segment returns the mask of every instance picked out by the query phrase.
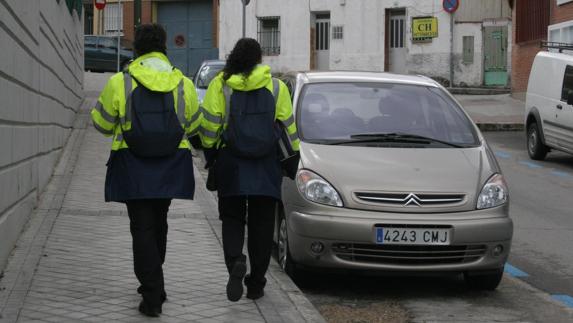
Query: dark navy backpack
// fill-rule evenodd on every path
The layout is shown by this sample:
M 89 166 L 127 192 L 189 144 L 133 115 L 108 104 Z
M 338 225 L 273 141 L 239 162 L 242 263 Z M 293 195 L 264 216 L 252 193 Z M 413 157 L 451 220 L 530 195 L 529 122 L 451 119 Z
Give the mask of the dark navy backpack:
M 132 76 L 128 73 L 124 73 L 124 77 L 126 98 L 126 116 L 121 120 L 122 126 L 131 120 L 131 129 L 127 131 L 123 131 L 123 138 L 127 144 L 131 152 L 138 157 L 163 157 L 175 154 L 181 142 L 185 135 L 185 131 L 181 124 L 186 124 L 185 115 L 185 106 L 183 86 L 183 79 L 178 86 L 178 102 L 177 111 L 174 110 L 174 97 L 173 92 L 164 93 L 150 90 L 140 84 L 132 91 Z
M 259 159 L 277 153 L 278 142 L 281 134 L 281 130 L 280 126 L 276 121 L 276 104 L 280 89 L 278 80 L 273 79 L 273 94 L 265 87 L 256 90 L 246 91 L 231 90 L 226 84 L 223 89 L 225 95 L 226 103 L 225 123 L 227 124 L 227 128 L 223 131 L 222 136 L 223 141 L 232 154 L 238 157 L 249 159 Z

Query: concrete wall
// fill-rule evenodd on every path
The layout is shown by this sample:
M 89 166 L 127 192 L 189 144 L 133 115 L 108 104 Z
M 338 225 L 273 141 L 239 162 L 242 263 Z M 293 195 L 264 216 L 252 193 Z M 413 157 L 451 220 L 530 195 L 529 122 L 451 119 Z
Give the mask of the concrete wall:
M 83 26 L 75 11 L 72 17 L 64 1 L 28 0 L 0 0 L 0 107 L 0 268 L 2 268 L 21 230 L 37 201 L 39 195 L 47 183 L 71 129 L 75 114 L 83 98 Z
M 406 64 L 405 73 L 420 74 L 443 79 L 450 79 L 450 15 L 443 10 L 441 0 L 362 0 L 358 1 L 346 0 L 311 0 L 307 1 L 293 0 L 252 0 L 247 9 L 247 37 L 257 38 L 257 17 L 279 16 L 281 20 L 281 54 L 277 56 L 265 56 L 264 61 L 272 66 L 274 70 L 283 72 L 290 71 L 307 70 L 311 68 L 311 30 L 313 13 L 330 12 L 331 26 L 344 25 L 344 40 L 331 40 L 330 53 L 330 70 L 360 70 L 383 71 L 385 64 L 385 23 L 387 9 L 406 9 Z M 480 86 L 483 82 L 483 38 L 482 31 L 483 21 L 462 21 L 462 18 L 472 18 L 486 16 L 491 13 L 490 19 L 498 19 L 507 14 L 507 5 L 505 0 L 487 0 L 490 5 L 483 8 L 484 12 L 470 15 L 468 10 L 459 18 L 455 14 L 454 35 L 454 85 L 462 83 L 469 86 Z M 240 1 L 221 1 L 219 24 L 220 24 L 219 46 L 221 59 L 225 59 L 235 43 L 241 36 L 241 11 L 242 6 Z M 438 18 L 439 36 L 428 43 L 413 43 L 411 29 L 412 17 L 433 16 Z M 462 64 L 463 36 L 474 36 L 474 62 L 470 64 Z M 511 25 L 509 18 L 505 16 L 504 23 Z M 511 60 L 511 55 L 508 55 L 508 64 Z

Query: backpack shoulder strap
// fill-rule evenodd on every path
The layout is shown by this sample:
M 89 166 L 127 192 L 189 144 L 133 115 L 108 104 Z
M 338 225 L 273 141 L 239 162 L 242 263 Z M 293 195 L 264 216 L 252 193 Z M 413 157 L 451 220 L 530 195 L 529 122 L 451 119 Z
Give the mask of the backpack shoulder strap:
M 184 128 L 185 130 L 189 125 L 189 121 L 188 123 L 185 117 L 185 106 L 186 108 L 184 96 L 185 95 L 184 86 L 184 79 L 181 79 L 181 80 L 178 85 L 177 90 L 178 95 L 177 98 L 177 116 L 180 123 Z
M 230 111 L 231 100 L 232 90 L 226 83 L 225 81 L 221 81 L 223 82 L 223 92 L 225 99 L 225 113 L 224 124 L 227 124 L 229 119 Z
M 124 79 L 124 83 L 125 103 L 126 101 L 125 108 L 125 114 L 124 116 L 120 118 L 120 123 L 123 125 L 127 124 L 126 123 L 131 121 L 132 104 L 131 99 L 131 95 L 133 90 L 132 83 L 132 78 L 130 74 L 126 71 L 123 74 Z

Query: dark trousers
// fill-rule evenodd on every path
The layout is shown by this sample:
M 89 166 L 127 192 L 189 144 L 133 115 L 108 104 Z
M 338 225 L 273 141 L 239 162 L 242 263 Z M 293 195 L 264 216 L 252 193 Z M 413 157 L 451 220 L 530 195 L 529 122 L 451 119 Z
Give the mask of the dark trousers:
M 168 227 L 167 220 L 167 214 L 172 200 L 167 199 L 158 199 L 154 200 L 137 200 L 127 201 L 126 203 L 130 220 L 130 229 L 133 240 L 134 268 L 135 274 L 141 285 L 137 290 L 149 304 L 156 305 L 161 304 L 161 296 L 165 294 L 164 285 L 164 279 L 162 266 L 165 260 Z
M 264 288 L 266 282 L 265 275 L 269 265 L 272 249 L 274 225 L 274 213 L 277 202 L 277 200 L 271 197 L 261 196 L 238 196 L 234 197 L 219 197 L 219 210 L 222 223 L 223 246 L 226 265 L 230 273 L 235 261 L 245 257 L 242 251 L 243 249 L 245 233 L 245 225 L 247 225 L 248 231 L 248 250 L 250 265 L 250 276 L 247 283 L 248 287 L 259 288 Z

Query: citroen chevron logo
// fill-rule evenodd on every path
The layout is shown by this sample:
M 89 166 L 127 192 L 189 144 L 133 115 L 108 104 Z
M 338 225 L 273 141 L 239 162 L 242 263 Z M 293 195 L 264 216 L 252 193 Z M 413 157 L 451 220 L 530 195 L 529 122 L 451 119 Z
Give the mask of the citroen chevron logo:
M 420 207 L 421 207 L 421 199 L 416 195 L 412 193 L 410 193 L 404 200 L 406 201 L 404 205 L 405 206 L 414 205 Z

